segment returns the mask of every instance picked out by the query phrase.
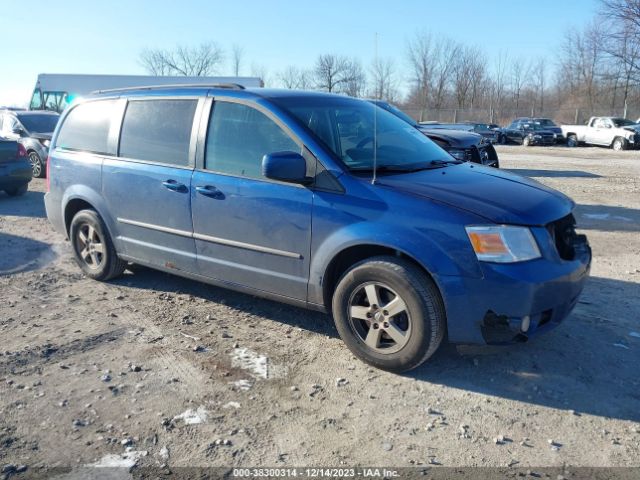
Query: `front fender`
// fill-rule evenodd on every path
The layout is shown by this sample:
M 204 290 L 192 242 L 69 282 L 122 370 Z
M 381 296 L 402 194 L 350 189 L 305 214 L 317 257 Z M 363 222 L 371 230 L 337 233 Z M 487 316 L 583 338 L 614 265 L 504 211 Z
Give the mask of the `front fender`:
M 432 276 L 437 285 L 439 276 L 458 276 L 479 278 L 481 274 L 476 258 L 471 249 L 462 243 L 460 238 L 448 236 L 436 230 L 426 231 L 408 226 L 390 229 L 388 224 L 380 224 L 376 222 L 362 222 L 344 226 L 323 239 L 321 243 L 314 245 L 310 268 L 308 299 L 309 303 L 324 304 L 324 279 L 328 268 L 334 258 L 346 249 L 356 246 L 376 246 L 388 248 L 399 252 L 413 259 Z

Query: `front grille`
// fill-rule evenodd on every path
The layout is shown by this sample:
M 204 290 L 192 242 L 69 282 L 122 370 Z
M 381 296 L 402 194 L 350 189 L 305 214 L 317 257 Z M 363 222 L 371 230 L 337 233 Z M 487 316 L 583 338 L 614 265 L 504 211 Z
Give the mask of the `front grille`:
M 576 222 L 573 214 L 570 214 L 546 226 L 553 240 L 560 257 L 565 260 L 573 260 L 575 257 L 575 245 L 579 238 L 575 229 Z

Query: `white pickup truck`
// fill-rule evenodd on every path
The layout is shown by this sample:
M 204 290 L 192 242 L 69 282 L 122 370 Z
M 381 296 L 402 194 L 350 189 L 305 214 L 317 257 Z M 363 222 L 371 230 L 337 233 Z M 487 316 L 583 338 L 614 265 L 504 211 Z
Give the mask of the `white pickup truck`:
M 562 132 L 567 141 L 568 146 L 573 147 L 583 144 L 595 145 L 611 147 L 616 150 L 634 149 L 640 147 L 640 125 L 632 121 L 623 118 L 609 117 L 591 117 L 586 125 L 561 125 Z

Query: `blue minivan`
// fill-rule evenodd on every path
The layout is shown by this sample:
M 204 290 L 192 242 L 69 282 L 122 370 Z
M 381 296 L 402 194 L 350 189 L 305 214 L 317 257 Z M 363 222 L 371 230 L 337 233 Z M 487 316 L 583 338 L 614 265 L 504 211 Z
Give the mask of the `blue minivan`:
M 45 198 L 47 214 L 54 227 L 70 239 L 77 262 L 87 276 L 104 282 L 121 274 L 132 263 L 320 311 L 331 312 L 341 338 L 359 359 L 386 370 L 404 371 L 418 366 L 435 352 L 446 335 L 451 342 L 473 344 L 518 342 L 558 325 L 571 312 L 589 275 L 591 252 L 585 236 L 576 234 L 572 200 L 532 180 L 492 168 L 457 161 L 411 125 L 369 102 L 332 94 L 245 88 L 233 85 L 130 88 L 100 92 L 64 112 L 52 140 L 49 160 L 50 186 Z

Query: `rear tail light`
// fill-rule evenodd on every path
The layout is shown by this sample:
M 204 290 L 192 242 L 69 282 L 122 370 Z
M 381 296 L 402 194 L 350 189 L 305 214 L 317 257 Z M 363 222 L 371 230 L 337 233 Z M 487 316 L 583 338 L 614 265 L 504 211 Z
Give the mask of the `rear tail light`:
M 50 190 L 50 156 L 47 156 L 46 165 L 46 191 L 49 192 Z
M 19 158 L 24 158 L 28 156 L 27 150 L 25 148 L 21 143 L 18 143 L 17 152 L 18 159 Z

